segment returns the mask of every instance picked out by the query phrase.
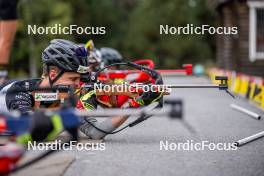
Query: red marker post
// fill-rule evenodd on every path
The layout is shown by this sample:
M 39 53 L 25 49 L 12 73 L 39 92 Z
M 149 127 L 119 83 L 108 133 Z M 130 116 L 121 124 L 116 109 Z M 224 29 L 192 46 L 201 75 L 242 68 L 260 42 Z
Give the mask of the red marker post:
M 168 76 L 181 76 L 188 75 L 192 75 L 192 72 L 193 68 L 192 64 L 185 64 L 183 65 L 184 69 L 177 69 L 161 70 L 157 70 L 160 74 Z

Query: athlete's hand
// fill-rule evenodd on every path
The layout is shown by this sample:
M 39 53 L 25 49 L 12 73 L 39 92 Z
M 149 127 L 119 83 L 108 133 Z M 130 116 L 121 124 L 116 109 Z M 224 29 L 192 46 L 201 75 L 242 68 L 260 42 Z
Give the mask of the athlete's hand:
M 78 101 L 77 106 L 78 109 L 93 110 L 97 108 L 97 104 L 95 90 L 94 92 L 93 90 L 89 92 L 84 95 L 82 95 Z
M 162 99 L 163 94 L 162 92 L 158 92 L 148 91 L 149 92 L 144 92 L 139 96 L 135 98 L 131 101 L 130 102 L 130 106 L 133 107 L 145 106 L 150 104 L 154 102 L 156 102 L 160 100 L 161 97 Z
M 31 111 L 34 103 L 33 100 L 32 96 L 29 93 L 25 92 L 19 92 L 17 93 L 13 95 L 12 94 L 11 100 L 9 105 L 9 109 L 12 110 L 17 110 L 21 112 L 23 114 L 24 114 Z

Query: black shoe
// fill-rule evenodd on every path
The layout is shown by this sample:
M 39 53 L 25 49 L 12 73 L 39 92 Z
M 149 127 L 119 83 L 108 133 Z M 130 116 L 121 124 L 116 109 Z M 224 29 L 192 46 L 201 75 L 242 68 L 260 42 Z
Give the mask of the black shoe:
M 4 84 L 5 82 L 6 80 L 7 82 L 8 75 L 8 71 L 6 70 L 0 70 L 0 85 Z

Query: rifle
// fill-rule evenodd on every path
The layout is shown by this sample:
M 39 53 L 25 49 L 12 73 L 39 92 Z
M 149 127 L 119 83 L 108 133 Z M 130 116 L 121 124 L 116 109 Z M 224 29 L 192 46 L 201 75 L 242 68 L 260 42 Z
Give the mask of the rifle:
M 133 82 L 151 82 L 151 78 L 149 75 L 142 71 L 138 70 L 119 70 L 113 69 L 115 70 L 110 69 L 109 70 L 105 70 L 99 74 L 98 79 L 99 80 L 103 82 L 109 82 L 109 80 L 120 79 L 133 79 L 130 77 L 133 77 L 134 75 Z M 192 73 L 192 64 L 184 64 L 182 69 L 161 70 L 156 70 L 159 74 L 168 75 L 191 75 Z M 155 66 L 153 61 L 149 59 L 145 59 L 141 60 L 137 60 L 132 63 L 143 66 L 150 69 L 154 69 Z M 135 76 L 136 74 L 136 78 Z
M 170 95 L 169 89 L 182 88 L 216 88 L 220 90 L 224 90 L 227 93 L 234 98 L 236 97 L 228 90 L 228 78 L 224 76 L 216 76 L 215 79 L 221 82 L 217 85 L 211 84 L 181 84 L 167 85 L 163 85 L 163 80 L 161 76 L 157 71 L 131 62 L 125 63 L 118 63 L 112 64 L 103 68 L 95 73 L 91 73 L 88 79 L 87 74 L 84 80 L 84 83 L 79 90 L 75 91 L 75 94 L 79 94 L 81 92 L 85 93 L 91 90 L 94 90 L 97 97 L 103 96 L 107 96 L 111 97 L 120 95 L 127 96 L 127 98 L 134 98 L 139 96 L 143 91 L 144 86 L 151 86 L 158 90 L 165 87 L 162 91 L 159 91 L 164 95 Z M 116 65 L 123 65 L 131 67 L 136 69 L 149 75 L 156 82 L 153 84 L 120 84 L 102 84 L 98 79 L 101 73 L 107 69 Z M 104 102 L 97 98 L 98 102 L 107 107 L 115 107 L 116 102 L 115 104 L 114 100 L 110 99 L 111 102 Z M 58 99 L 60 99 L 62 104 L 67 97 L 67 91 L 62 92 L 58 92 L 56 89 L 58 95 Z M 111 90 L 107 91 L 103 88 L 111 86 Z M 39 107 L 39 103 L 37 100 L 36 107 L 37 108 Z M 163 101 L 161 98 L 160 103 L 161 107 Z M 103 86 L 100 87 L 95 87 L 99 84 Z

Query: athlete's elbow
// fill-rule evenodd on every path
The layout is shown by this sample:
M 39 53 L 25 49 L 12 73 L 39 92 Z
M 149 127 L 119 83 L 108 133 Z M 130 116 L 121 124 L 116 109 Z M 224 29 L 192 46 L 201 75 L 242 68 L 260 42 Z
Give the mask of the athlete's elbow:
M 101 132 L 95 129 L 94 129 L 90 131 L 88 135 L 89 137 L 90 138 L 94 140 L 99 140 L 104 139 L 104 138 L 107 134 Z

